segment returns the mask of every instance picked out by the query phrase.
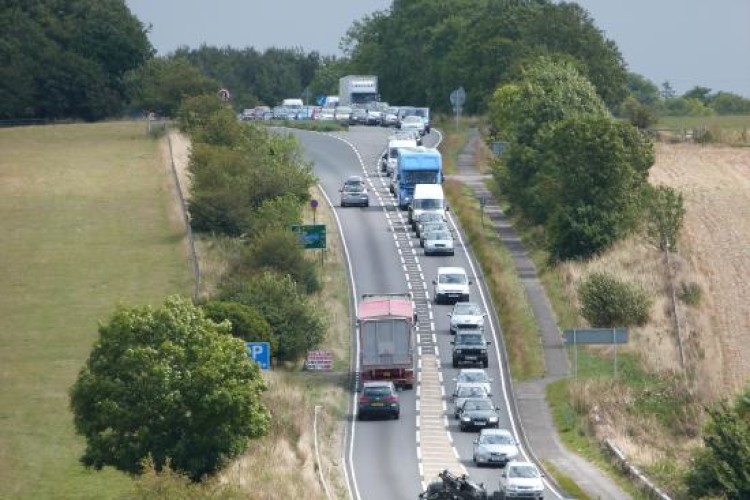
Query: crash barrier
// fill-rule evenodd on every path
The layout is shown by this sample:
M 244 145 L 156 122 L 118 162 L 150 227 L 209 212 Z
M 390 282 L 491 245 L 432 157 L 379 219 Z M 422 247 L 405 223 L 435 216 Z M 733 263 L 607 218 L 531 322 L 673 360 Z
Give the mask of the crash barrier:
M 605 439 L 604 444 L 605 449 L 611 454 L 616 464 L 625 472 L 637 482 L 639 487 L 644 491 L 652 498 L 663 500 L 672 500 L 669 496 L 660 489 L 634 465 L 629 463 L 624 453 L 610 439 Z
M 194 236 L 192 232 L 187 206 L 174 160 L 171 136 L 167 135 L 170 157 L 171 168 L 180 203 L 187 234 L 189 246 L 189 257 L 192 265 L 194 276 L 193 301 L 197 303 L 199 296 L 201 277 L 195 244 Z

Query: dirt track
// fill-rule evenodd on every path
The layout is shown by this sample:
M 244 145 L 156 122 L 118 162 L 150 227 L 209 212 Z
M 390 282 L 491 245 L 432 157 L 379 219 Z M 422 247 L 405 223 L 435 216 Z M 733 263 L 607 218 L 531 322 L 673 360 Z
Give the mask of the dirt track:
M 723 146 L 702 146 L 690 144 L 657 144 L 657 160 L 651 171 L 651 182 L 676 187 L 684 196 L 686 216 L 680 244 L 682 255 L 702 278 L 704 288 L 702 309 L 709 317 L 705 324 L 709 331 L 697 332 L 704 337 L 702 344 L 707 346 L 714 337 L 719 340 L 721 359 L 713 359 L 709 350 L 703 362 L 708 363 L 713 371 L 721 367 L 721 380 L 717 380 L 725 391 L 736 392 L 750 379 L 750 150 Z

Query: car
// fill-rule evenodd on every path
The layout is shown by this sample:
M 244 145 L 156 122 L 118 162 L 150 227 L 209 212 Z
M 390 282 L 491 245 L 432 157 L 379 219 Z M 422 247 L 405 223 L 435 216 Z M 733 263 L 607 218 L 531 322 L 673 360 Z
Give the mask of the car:
M 367 124 L 368 112 L 365 108 L 352 108 L 348 121 L 350 125 L 363 125 Z
M 452 396 L 454 404 L 454 418 L 458 419 L 459 415 L 459 409 L 467 398 L 488 398 L 490 397 L 483 383 L 461 383 L 457 384 L 456 388 Z
M 544 476 L 534 463 L 521 461 L 510 461 L 505 467 L 501 474 L 499 486 L 499 492 L 500 498 L 512 499 L 517 498 L 539 500 L 543 500 L 544 484 L 543 480 Z
M 395 386 L 392 381 L 367 381 L 363 383 L 358 399 L 357 408 L 358 408 L 357 417 L 360 419 L 374 415 L 390 417 L 398 420 L 400 416 L 400 400 Z
M 334 116 L 335 120 L 344 123 L 349 123 L 349 119 L 353 108 L 346 106 L 339 106 L 335 108 Z
M 470 291 L 469 287 L 472 283 L 463 267 L 439 267 L 436 278 L 432 282 L 434 287 L 433 292 L 434 300 L 436 304 L 447 302 L 454 303 L 460 301 L 466 302 L 470 300 Z
M 373 108 L 368 108 L 366 111 L 366 117 L 365 124 L 373 126 L 376 125 L 380 125 L 383 119 L 383 113 L 381 110 Z
M 499 465 L 503 467 L 509 462 L 517 457 L 519 452 L 518 447 L 512 434 L 506 429 L 482 429 L 478 438 L 473 441 L 473 461 L 477 466 L 486 465 Z
M 410 115 L 412 116 L 407 116 L 402 119 L 399 128 L 402 130 L 413 130 L 417 132 L 420 136 L 424 135 L 425 131 L 425 123 L 423 118 L 415 115 Z
M 457 368 L 464 363 L 477 364 L 485 368 L 488 368 L 488 346 L 492 343 L 486 340 L 483 330 L 479 330 L 475 329 L 465 330 L 458 328 L 455 335 L 455 339 L 451 341 L 452 349 L 452 367 Z
M 324 107 L 320 110 L 316 116 L 316 119 L 322 121 L 335 121 L 335 108 Z
M 437 231 L 447 231 L 450 235 L 450 229 L 445 221 L 437 221 L 435 222 L 428 222 L 423 225 L 419 235 L 420 243 L 420 247 L 424 248 L 425 246 L 426 237 L 427 233 Z M 452 234 L 451 237 L 451 244 L 452 242 Z
M 452 312 L 447 314 L 450 318 L 449 327 L 451 334 L 455 334 L 458 327 L 466 329 L 484 328 L 486 314 L 483 313 L 479 305 L 474 302 L 460 302 L 455 304 Z
M 425 256 L 438 255 L 455 255 L 454 242 L 452 234 L 449 230 L 432 230 L 424 233 L 424 244 L 423 244 Z
M 392 107 L 386 109 L 383 113 L 383 118 L 380 125 L 384 127 L 395 127 L 398 122 L 398 108 Z
M 484 369 L 461 369 L 456 377 L 452 380 L 457 383 L 456 387 L 464 383 L 475 383 L 483 385 L 488 395 L 492 395 L 491 385 L 492 379 L 489 377 Z
M 357 176 L 352 176 L 347 179 L 340 190 L 340 207 L 347 207 L 353 205 L 367 207 L 369 206 L 369 195 L 365 186 L 365 184 L 361 177 Z
M 467 398 L 458 410 L 459 418 L 459 427 L 462 432 L 465 431 L 480 428 L 497 428 L 499 425 L 499 415 L 497 409 L 489 398 Z
M 430 222 L 444 222 L 445 219 L 442 213 L 436 212 L 423 212 L 414 217 L 413 224 L 412 224 L 415 231 L 415 235 L 419 238 L 422 228 L 423 224 Z

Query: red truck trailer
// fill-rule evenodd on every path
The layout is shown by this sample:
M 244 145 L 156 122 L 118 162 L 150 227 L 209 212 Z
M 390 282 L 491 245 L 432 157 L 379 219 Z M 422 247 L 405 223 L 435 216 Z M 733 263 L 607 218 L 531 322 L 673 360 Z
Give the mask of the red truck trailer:
M 357 324 L 360 348 L 360 373 L 362 381 L 377 380 L 391 380 L 395 385 L 405 388 L 412 388 L 415 380 L 415 338 L 414 327 L 416 319 L 414 305 L 409 294 L 365 294 L 358 308 Z

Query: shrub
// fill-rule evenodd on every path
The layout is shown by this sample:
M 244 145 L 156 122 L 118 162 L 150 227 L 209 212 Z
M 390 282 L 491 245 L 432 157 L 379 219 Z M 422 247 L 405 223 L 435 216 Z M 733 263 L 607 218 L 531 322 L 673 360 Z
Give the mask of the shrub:
M 684 303 L 690 306 L 697 306 L 701 302 L 702 294 L 702 290 L 698 284 L 694 282 L 688 283 L 682 283 L 680 287 L 678 294 L 678 298 Z
M 217 323 L 222 323 L 225 319 L 231 323 L 230 330 L 233 335 L 247 342 L 271 342 L 271 347 L 274 351 L 276 347 L 272 341 L 271 336 L 270 326 L 261 313 L 253 307 L 243 304 L 226 301 L 214 300 L 206 303 L 202 307 L 206 317 Z
M 646 292 L 630 284 L 621 281 L 609 274 L 596 272 L 590 275 L 580 284 L 578 291 L 582 305 L 581 314 L 593 327 L 613 327 L 637 325 L 644 325 L 648 319 L 652 301 Z
M 652 187 L 648 186 L 645 191 L 646 223 L 647 238 L 661 250 L 674 250 L 684 221 L 685 211 L 682 194 L 670 187 L 664 186 Z

